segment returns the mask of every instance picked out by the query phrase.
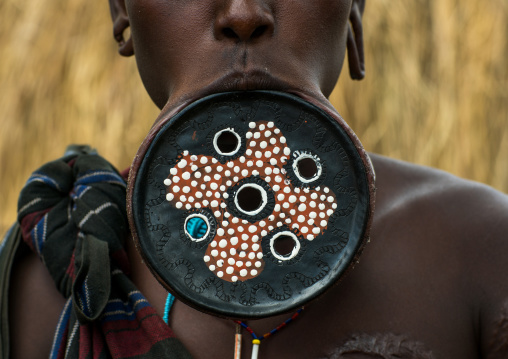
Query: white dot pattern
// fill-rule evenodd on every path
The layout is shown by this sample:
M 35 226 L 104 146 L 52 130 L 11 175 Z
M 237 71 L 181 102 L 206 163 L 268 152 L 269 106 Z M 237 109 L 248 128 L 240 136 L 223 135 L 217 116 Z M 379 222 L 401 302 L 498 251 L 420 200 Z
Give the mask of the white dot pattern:
M 178 208 L 211 208 L 218 226 L 216 236 L 207 249 L 204 259 L 209 269 L 219 277 L 229 282 L 244 281 L 258 276 L 265 266 L 260 239 L 268 235 L 270 231 L 283 225 L 296 229 L 297 234 L 310 241 L 322 234 L 328 224 L 328 219 L 337 207 L 335 194 L 327 187 L 301 190 L 293 185 L 285 174 L 284 164 L 291 153 L 285 138 L 273 122 L 260 121 L 248 123 L 250 130 L 245 134 L 248 140 L 245 156 L 222 164 L 210 156 L 192 155 L 185 151 L 164 181 L 167 188 L 166 200 Z M 271 186 L 274 192 L 276 204 L 273 212 L 269 217 L 254 223 L 239 219 L 226 211 L 227 188 L 241 180 L 251 176 L 258 176 Z M 200 187 L 195 180 L 202 178 Z M 230 177 L 234 172 L 233 183 Z

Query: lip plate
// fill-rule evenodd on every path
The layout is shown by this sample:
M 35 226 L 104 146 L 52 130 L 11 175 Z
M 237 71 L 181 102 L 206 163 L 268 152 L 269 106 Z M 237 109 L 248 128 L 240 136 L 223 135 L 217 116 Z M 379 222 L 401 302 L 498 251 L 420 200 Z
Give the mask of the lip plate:
M 175 116 L 168 118 L 162 124 L 157 134 L 147 139 L 140 149 L 132 168 L 128 190 L 128 212 L 132 233 L 137 247 L 155 277 L 171 292 L 188 304 L 204 312 L 230 318 L 260 318 L 291 311 L 322 295 L 327 289 L 340 280 L 355 262 L 366 242 L 372 217 L 374 199 L 373 170 L 357 149 L 358 145 L 356 138 L 350 138 L 349 133 L 342 126 L 342 119 L 331 116 L 327 110 L 308 103 L 292 95 L 265 91 L 243 92 L 216 94 L 197 101 Z M 321 280 L 303 289 L 297 286 L 291 289 L 297 294 L 298 298 L 291 297 L 282 301 L 274 301 L 269 292 L 266 302 L 247 305 L 231 301 L 244 297 L 249 291 L 245 289 L 245 283 L 239 284 L 224 283 L 218 279 L 205 276 L 195 283 L 208 283 L 204 291 L 212 294 L 207 296 L 189 296 L 186 289 L 187 284 L 177 283 L 172 279 L 168 279 L 168 272 L 160 268 L 161 258 L 157 256 L 157 244 L 148 238 L 151 234 L 146 229 L 145 217 L 147 198 L 144 193 L 145 200 L 139 198 L 140 188 L 145 188 L 146 182 L 144 175 L 149 167 L 150 158 L 157 157 L 157 145 L 166 132 L 178 128 L 179 121 L 184 121 L 185 115 L 213 101 L 225 100 L 248 101 L 263 99 L 271 101 L 275 100 L 306 107 L 308 111 L 324 119 L 330 129 L 341 138 L 341 142 L 353 164 L 353 173 L 358 181 L 357 185 L 361 193 L 361 209 L 354 215 L 362 220 L 353 225 L 347 244 L 339 251 L 341 255 L 326 276 L 328 280 L 324 284 Z M 223 293 L 233 293 L 227 300 L 215 300 L 219 291 Z M 262 278 L 254 284 L 259 285 L 264 279 Z M 318 246 L 313 250 L 318 250 L 325 246 Z M 310 244 L 318 243 L 317 239 Z M 283 285 L 280 290 L 284 291 Z

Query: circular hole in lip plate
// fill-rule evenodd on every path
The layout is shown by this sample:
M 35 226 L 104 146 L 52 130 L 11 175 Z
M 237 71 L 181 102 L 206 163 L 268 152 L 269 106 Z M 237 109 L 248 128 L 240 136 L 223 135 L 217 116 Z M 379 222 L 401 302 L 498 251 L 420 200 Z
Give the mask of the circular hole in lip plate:
M 296 175 L 301 182 L 305 183 L 309 183 L 314 181 L 318 179 L 321 175 L 323 171 L 322 166 L 318 157 L 308 153 L 299 153 L 297 158 L 293 162 L 293 170 Z
M 231 128 L 227 128 L 217 132 L 214 137 L 213 142 L 215 150 L 221 155 L 225 155 L 229 156 L 233 155 L 240 149 L 241 145 L 241 139 L 239 135 Z
M 300 159 L 297 163 L 297 168 L 299 173 L 304 179 L 309 180 L 310 180 L 317 176 L 319 172 L 318 169 L 317 163 L 314 159 L 310 157 Z
M 285 261 L 289 260 L 293 258 L 297 255 L 299 251 L 301 246 L 299 241 L 296 235 L 289 231 L 283 231 L 274 235 L 270 240 L 270 249 L 272 253 L 275 258 L 281 261 Z M 290 246 L 292 241 L 292 247 Z
M 267 203 L 267 194 L 265 189 L 261 186 L 257 184 L 253 183 L 247 183 L 242 186 L 237 192 L 234 199 L 235 204 L 238 209 L 242 212 L 249 215 L 255 215 L 263 210 Z

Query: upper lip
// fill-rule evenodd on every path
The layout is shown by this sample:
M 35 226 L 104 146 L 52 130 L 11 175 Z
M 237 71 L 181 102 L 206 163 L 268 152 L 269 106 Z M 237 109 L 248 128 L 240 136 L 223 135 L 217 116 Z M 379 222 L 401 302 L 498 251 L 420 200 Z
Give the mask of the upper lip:
M 234 71 L 228 73 L 214 81 L 200 90 L 199 97 L 203 97 L 215 93 L 223 92 L 240 91 L 263 90 L 282 91 L 287 92 L 293 87 L 286 82 L 273 76 L 266 71 L 258 70 L 253 70 L 244 72 Z
M 163 110 L 159 120 L 156 123 L 160 122 L 160 119 L 170 117 L 191 103 L 197 100 L 213 94 L 219 93 L 239 91 L 252 91 L 256 90 L 275 91 L 290 93 L 303 98 L 315 98 L 319 100 L 320 96 L 315 94 L 307 88 L 301 88 L 272 75 L 268 71 L 258 70 L 240 71 L 236 70 L 232 70 L 208 84 L 195 91 L 179 97 L 177 102 L 167 103 Z

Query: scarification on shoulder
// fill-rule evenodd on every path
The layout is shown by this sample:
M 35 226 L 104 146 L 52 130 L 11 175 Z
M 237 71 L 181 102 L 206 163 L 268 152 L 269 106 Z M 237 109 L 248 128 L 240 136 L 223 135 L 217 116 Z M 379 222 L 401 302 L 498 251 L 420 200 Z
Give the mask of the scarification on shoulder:
M 367 358 L 378 359 L 392 359 L 396 358 L 403 359 L 435 359 L 435 357 L 429 349 L 422 343 L 412 340 L 405 336 L 392 334 L 354 334 L 344 345 L 337 349 L 330 355 L 330 359 L 337 359 L 358 358 L 353 355 L 363 355 Z
M 494 326 L 494 330 L 491 341 L 489 344 L 489 351 L 496 354 L 508 354 L 508 299 L 503 304 L 500 315 L 496 322 Z

